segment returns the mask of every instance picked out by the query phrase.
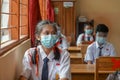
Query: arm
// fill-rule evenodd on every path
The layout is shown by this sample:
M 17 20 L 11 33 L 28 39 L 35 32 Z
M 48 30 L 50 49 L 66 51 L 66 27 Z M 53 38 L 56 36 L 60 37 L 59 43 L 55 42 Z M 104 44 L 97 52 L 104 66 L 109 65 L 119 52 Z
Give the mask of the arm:
M 93 53 L 94 52 L 92 46 L 89 45 L 86 52 L 85 57 L 85 62 L 88 64 L 92 64 L 93 60 L 94 60 L 93 57 L 94 56 Z
M 62 80 L 70 80 L 66 78 L 62 78 L 64 79 L 59 79 Z
M 61 59 L 60 63 L 59 74 L 60 80 L 71 80 L 70 66 L 70 55 L 69 54 L 65 49 L 63 53 L 61 53 Z
M 20 76 L 19 80 L 27 80 L 24 76 Z
M 80 34 L 77 39 L 76 45 L 79 46 L 82 42 L 82 34 Z
M 87 64 L 92 64 L 92 61 L 87 61 Z
M 23 58 L 23 71 L 22 72 L 19 80 L 28 80 L 31 74 L 31 68 L 30 63 L 31 57 L 30 59 L 29 52 L 31 50 L 27 50 L 25 53 L 24 57 Z
M 110 56 L 116 56 L 115 48 L 114 48 L 112 44 L 111 45 L 111 49 L 110 47 L 111 52 Z

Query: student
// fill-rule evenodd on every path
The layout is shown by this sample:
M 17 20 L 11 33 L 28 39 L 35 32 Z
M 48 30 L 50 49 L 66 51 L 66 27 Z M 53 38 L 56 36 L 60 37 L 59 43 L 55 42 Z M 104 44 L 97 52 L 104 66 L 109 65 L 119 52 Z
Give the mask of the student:
M 45 20 L 40 22 L 39 22 L 36 27 L 36 30 L 35 35 L 38 42 L 40 42 L 40 44 L 36 46 L 38 47 L 28 49 L 25 53 L 23 60 L 23 71 L 21 75 L 20 80 L 27 80 L 31 78 L 34 80 L 55 80 L 57 74 L 58 75 L 59 75 L 60 80 L 70 80 L 70 60 L 69 53 L 65 50 L 59 50 L 55 45 L 56 41 L 58 37 L 57 36 L 57 30 L 55 25 L 53 25 L 55 24 L 49 21 Z
M 61 33 L 61 28 L 59 24 L 55 24 L 57 29 L 58 39 L 56 45 L 57 45 L 59 49 L 66 49 L 67 50 L 69 46 L 69 43 L 67 41 L 66 36 Z
M 95 59 L 99 57 L 100 56 L 115 56 L 115 51 L 113 45 L 112 47 L 112 43 L 111 45 L 108 41 L 107 43 L 107 38 L 109 30 L 107 26 L 104 24 L 98 24 L 96 28 L 96 41 L 89 45 L 86 52 L 85 58 L 85 62 L 88 62 L 86 63 L 91 64 L 95 62 Z
M 84 24 L 84 32 L 86 33 L 83 33 L 78 36 L 76 45 L 79 46 L 82 44 L 89 44 L 93 42 L 94 41 L 93 30 L 93 25 L 89 22 L 88 22 Z

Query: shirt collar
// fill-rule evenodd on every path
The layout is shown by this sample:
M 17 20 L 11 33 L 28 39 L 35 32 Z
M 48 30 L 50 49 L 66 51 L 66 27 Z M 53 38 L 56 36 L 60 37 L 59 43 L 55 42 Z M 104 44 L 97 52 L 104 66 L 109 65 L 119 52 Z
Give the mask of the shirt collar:
M 93 35 L 89 35 L 85 33 L 85 37 L 91 37 Z
M 96 42 L 96 48 L 99 48 L 100 47 L 97 41 Z M 102 47 L 104 47 L 107 43 L 107 42 L 101 46 Z
M 46 54 L 41 45 L 39 45 L 38 48 L 39 48 L 39 52 L 40 56 L 42 59 L 42 60 L 47 57 L 49 60 L 50 61 L 52 61 L 54 58 L 54 51 L 53 50 L 49 53 L 48 57 Z

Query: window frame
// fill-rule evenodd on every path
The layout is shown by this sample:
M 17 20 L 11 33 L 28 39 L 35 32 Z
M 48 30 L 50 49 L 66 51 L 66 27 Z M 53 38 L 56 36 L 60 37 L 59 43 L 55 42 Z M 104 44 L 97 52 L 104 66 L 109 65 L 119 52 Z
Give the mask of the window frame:
M 12 39 L 10 41 L 3 43 L 1 43 L 1 38 L 0 39 L 0 52 L 0 56 L 4 54 L 9 50 L 18 45 L 22 42 L 30 38 L 29 31 L 29 0 L 27 0 L 26 8 L 27 6 L 26 10 L 27 12 L 26 17 L 27 15 L 26 21 L 27 19 L 26 25 L 27 23 L 26 29 L 27 31 L 25 32 L 27 32 L 25 36 L 24 37 L 20 37 L 20 26 L 21 28 L 20 23 L 20 18 L 21 14 L 20 11 L 20 7 L 21 3 L 20 0 L 8 0 L 10 1 L 10 5 L 12 4 L 12 1 L 15 1 L 17 6 L 16 11 L 17 9 L 17 13 L 16 14 L 12 13 L 11 8 L 10 6 L 10 11 L 8 14 L 8 16 L 9 14 L 11 18 L 11 15 L 16 15 L 17 17 L 16 19 L 15 17 L 15 21 L 17 19 L 18 24 L 17 25 L 12 27 L 8 27 L 7 29 L 11 29 L 12 30 L 11 28 L 16 28 L 17 32 L 16 34 L 13 32 L 15 31 L 11 31 L 11 35 Z M 1 4 L 3 3 L 1 1 L 3 0 L 0 0 L 0 37 L 1 37 L 1 30 L 2 30 L 1 25 L 1 15 L 4 14 L 1 10 L 2 6 Z M 2 45 L 4 44 L 8 44 L 6 46 L 2 47 L 1 46 Z M 26 2 L 26 0 L 21 0 L 24 2 Z M 16 36 L 12 35 L 15 34 Z M 12 6 L 14 6 L 13 4 Z M 14 22 L 14 18 L 13 20 Z

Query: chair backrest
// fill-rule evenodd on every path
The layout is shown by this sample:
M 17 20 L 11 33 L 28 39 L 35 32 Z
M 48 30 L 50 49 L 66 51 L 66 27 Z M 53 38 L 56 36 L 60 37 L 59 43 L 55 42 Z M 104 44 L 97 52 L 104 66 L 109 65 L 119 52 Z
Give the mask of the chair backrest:
M 106 72 L 104 71 L 109 72 L 115 71 L 119 68 L 120 70 L 120 66 L 116 66 L 117 63 L 120 63 L 120 57 L 100 57 L 96 59 L 96 61 L 95 66 L 96 64 L 95 69 L 95 74 L 94 78 L 96 78 L 93 80 L 99 80 L 99 72 L 101 71 Z

